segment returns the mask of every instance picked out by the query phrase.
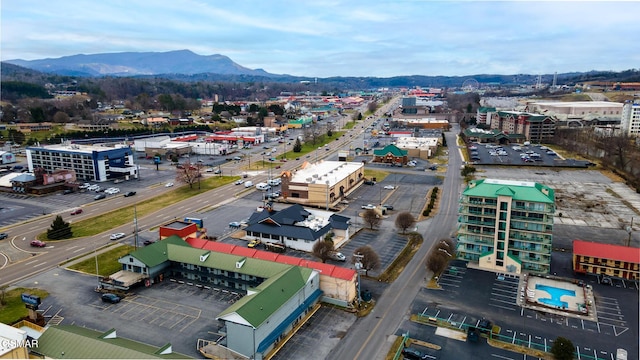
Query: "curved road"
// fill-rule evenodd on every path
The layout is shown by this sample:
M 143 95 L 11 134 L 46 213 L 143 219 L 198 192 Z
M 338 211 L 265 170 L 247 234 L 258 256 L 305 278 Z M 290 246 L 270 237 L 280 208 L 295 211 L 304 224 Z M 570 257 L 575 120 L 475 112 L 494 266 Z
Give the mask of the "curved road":
M 458 200 L 463 184 L 460 174 L 462 159 L 456 143 L 457 125 L 451 131 L 445 134 L 449 151 L 449 164 L 442 187 L 442 196 L 438 213 L 432 218 L 419 224 L 420 228 L 424 237 L 424 242 L 402 273 L 385 291 L 377 301 L 373 313 L 363 318 L 359 318 L 349 330 L 347 334 L 330 354 L 330 359 L 342 359 L 346 360 L 357 359 L 367 360 L 374 359 L 384 359 L 390 348 L 392 340 L 388 336 L 395 334 L 402 321 L 412 315 L 407 312 L 418 291 L 425 283 L 426 272 L 424 264 L 428 253 L 435 240 L 452 237 L 454 233 L 458 214 Z

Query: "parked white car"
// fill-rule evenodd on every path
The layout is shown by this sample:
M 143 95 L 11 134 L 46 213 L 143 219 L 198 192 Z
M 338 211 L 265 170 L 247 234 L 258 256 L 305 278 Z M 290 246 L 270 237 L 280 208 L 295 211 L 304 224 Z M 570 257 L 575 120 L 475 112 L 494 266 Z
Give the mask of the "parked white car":
M 368 204 L 366 205 L 361 206 L 362 209 L 374 209 L 377 207 L 371 204 Z
M 345 255 L 339 252 L 333 252 L 329 253 L 329 258 L 336 261 L 342 261 L 342 262 L 346 261 L 346 259 Z
M 274 178 L 276 179 L 271 179 L 267 181 L 268 184 L 272 186 L 276 186 L 281 184 L 281 179 L 279 178 Z

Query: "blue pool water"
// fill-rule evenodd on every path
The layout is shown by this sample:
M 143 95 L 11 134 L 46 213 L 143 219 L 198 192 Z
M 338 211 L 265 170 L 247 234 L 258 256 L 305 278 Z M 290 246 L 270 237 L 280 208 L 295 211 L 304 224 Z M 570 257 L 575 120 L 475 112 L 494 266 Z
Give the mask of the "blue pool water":
M 536 284 L 535 289 L 547 292 L 552 298 L 539 298 L 538 301 L 542 303 L 547 305 L 565 309 L 568 308 L 568 304 L 566 301 L 562 301 L 559 299 L 563 296 L 575 296 L 575 291 L 558 288 L 551 286 L 540 284 Z

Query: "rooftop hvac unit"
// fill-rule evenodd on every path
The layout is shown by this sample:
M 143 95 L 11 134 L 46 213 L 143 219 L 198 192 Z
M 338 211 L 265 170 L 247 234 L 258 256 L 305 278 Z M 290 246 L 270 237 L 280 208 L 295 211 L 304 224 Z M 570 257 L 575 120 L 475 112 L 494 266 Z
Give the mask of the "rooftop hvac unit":
M 308 182 L 311 182 L 312 180 L 312 178 L 306 178 L 307 183 Z
M 319 177 L 318 174 L 313 174 L 312 177 L 316 179 Z

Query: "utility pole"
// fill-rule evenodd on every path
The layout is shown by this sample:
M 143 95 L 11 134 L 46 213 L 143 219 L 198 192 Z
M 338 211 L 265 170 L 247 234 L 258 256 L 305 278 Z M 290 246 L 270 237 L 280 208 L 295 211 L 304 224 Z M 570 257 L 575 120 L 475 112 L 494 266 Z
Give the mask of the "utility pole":
M 362 264 L 362 260 L 364 256 L 360 253 L 353 254 L 356 259 L 356 261 L 354 265 L 358 276 L 357 282 L 358 300 L 358 304 L 359 306 L 362 301 L 361 292 L 361 286 L 360 284 L 361 280 L 360 276 L 360 272 L 363 266 Z
M 137 206 L 138 205 L 134 204 L 134 235 L 135 233 L 134 240 L 134 247 L 137 251 L 138 245 L 138 231 L 137 212 Z
M 100 278 L 98 264 L 97 254 L 97 250 L 95 249 L 94 248 L 94 253 L 96 269 L 96 273 L 98 285 L 98 287 L 96 288 L 100 289 Z
M 630 245 L 632 232 L 633 230 L 633 217 L 631 217 L 631 219 L 630 226 L 626 227 L 626 231 L 628 232 L 628 237 L 626 245 L 628 248 Z

